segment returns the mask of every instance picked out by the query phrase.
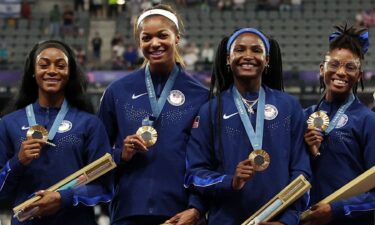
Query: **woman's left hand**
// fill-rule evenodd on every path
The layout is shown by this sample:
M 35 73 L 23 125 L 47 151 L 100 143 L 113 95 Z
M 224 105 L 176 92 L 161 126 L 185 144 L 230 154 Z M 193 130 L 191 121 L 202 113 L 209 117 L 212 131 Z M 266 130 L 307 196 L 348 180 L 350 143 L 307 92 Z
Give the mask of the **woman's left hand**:
M 283 223 L 279 222 L 275 221 L 277 222 L 261 222 L 256 225 L 285 225 Z
M 165 222 L 165 224 L 184 225 L 195 225 L 198 221 L 200 217 L 200 214 L 198 210 L 194 208 L 191 208 L 177 214 Z
M 35 213 L 34 217 L 40 217 L 52 215 L 56 213 L 61 207 L 61 196 L 59 192 L 49 191 L 39 191 L 34 195 L 39 197 L 40 195 L 41 199 L 31 204 L 27 207 L 24 209 L 27 210 L 32 209 L 37 207 L 39 208 L 37 212 Z
M 300 222 L 304 225 L 324 225 L 329 223 L 332 219 L 332 210 L 330 204 L 324 203 L 320 203 L 311 207 L 311 214 L 310 214 L 302 221 Z

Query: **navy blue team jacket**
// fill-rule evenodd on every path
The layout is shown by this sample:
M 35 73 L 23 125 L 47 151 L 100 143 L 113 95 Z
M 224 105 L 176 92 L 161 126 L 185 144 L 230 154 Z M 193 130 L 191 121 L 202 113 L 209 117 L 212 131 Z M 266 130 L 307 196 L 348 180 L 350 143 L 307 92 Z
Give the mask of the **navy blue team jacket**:
M 105 92 L 100 107 L 99 116 L 104 123 L 114 149 L 113 153 L 115 161 L 120 165 L 116 170 L 115 181 L 115 195 L 110 207 L 112 223 L 121 221 L 124 217 L 135 216 L 171 216 L 190 207 L 194 207 L 203 212 L 203 206 L 197 195 L 191 195 L 184 189 L 183 182 L 185 167 L 186 147 L 190 134 L 194 118 L 198 112 L 199 108 L 208 99 L 208 90 L 193 79 L 181 69 L 159 117 L 154 126 L 158 133 L 158 138 L 156 144 L 149 148 L 148 152 L 144 154 L 137 153 L 128 163 L 120 160 L 124 137 L 134 134 L 141 125 L 143 119 L 152 114 L 151 106 L 149 100 L 145 83 L 145 76 L 144 67 L 111 84 Z M 166 81 L 166 77 L 152 75 L 156 96 L 160 95 Z
M 375 125 L 375 114 L 364 105 L 356 98 L 339 120 L 336 126 L 329 134 L 325 135 L 320 148 L 321 155 L 311 160 L 312 170 L 313 174 L 311 196 L 311 203 L 315 204 L 358 176 L 375 165 L 375 135 L 374 131 Z M 373 191 L 347 199 L 335 202 L 331 204 L 333 215 L 333 220 L 330 225 L 374 225 L 375 192 Z M 331 121 L 341 104 L 337 102 L 332 102 L 322 101 L 318 110 L 326 111 Z M 312 113 L 316 106 L 310 106 L 305 112 L 307 117 Z
M 70 108 L 60 126 L 53 141 L 58 146 L 54 147 L 48 145 L 44 145 L 39 158 L 34 160 L 28 166 L 23 166 L 18 159 L 18 153 L 22 142 L 26 140 L 26 133 L 29 127 L 25 109 L 21 109 L 5 116 L 0 122 L 0 199 L 9 198 L 14 199 L 14 205 L 20 204 L 37 191 L 45 189 L 49 187 L 111 151 L 108 139 L 105 134 L 104 126 L 98 118 L 92 115 L 74 108 Z M 40 224 L 57 225 L 61 224 L 78 225 L 92 225 L 96 224 L 93 210 L 92 206 L 100 202 L 107 202 L 111 200 L 112 196 L 112 189 L 110 176 L 108 175 L 77 189 L 68 189 L 60 192 L 62 199 L 62 207 L 55 215 L 27 221 L 21 223 L 15 218 L 12 219 L 12 224 Z M 59 109 L 55 108 L 47 108 L 41 107 L 38 103 L 34 103 L 33 106 L 36 118 L 38 124 L 44 126 L 49 130 L 54 121 Z
M 303 110 L 297 101 L 285 93 L 264 87 L 266 95 L 265 115 L 263 141 L 263 149 L 267 151 L 270 156 L 270 165 L 265 171 L 257 172 L 245 185 L 239 192 L 232 189 L 232 181 L 238 162 L 245 160 L 253 149 L 239 115 L 232 96 L 231 88 L 221 94 L 223 107 L 221 116 L 222 127 L 219 132 L 216 117 L 218 100 L 213 98 L 211 116 L 209 109 L 209 103 L 204 104 L 199 113 L 199 126 L 193 130 L 187 149 L 188 168 L 185 180 L 185 186 L 194 188 L 204 195 L 209 201 L 209 225 L 214 224 L 237 225 L 242 223 L 272 198 L 295 178 L 301 174 L 310 179 L 310 171 L 309 160 L 303 140 L 304 128 L 304 122 Z M 276 220 L 288 225 L 298 224 L 300 212 L 306 208 L 308 199 L 307 193 L 299 200 L 286 209 Z M 245 98 L 252 101 L 258 97 L 258 93 L 247 93 Z M 254 128 L 256 113 L 249 116 Z M 210 126 L 214 128 L 215 134 L 212 138 Z M 220 146 L 219 135 L 221 135 L 221 148 Z M 210 140 L 214 141 L 212 149 Z

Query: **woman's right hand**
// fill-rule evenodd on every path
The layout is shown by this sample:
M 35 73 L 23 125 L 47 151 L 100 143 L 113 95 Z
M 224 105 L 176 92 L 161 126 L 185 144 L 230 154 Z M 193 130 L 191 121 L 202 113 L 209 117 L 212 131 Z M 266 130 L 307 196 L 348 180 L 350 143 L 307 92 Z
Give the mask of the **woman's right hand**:
M 19 161 L 25 166 L 29 164 L 34 160 L 39 158 L 41 153 L 41 150 L 44 144 L 45 144 L 43 140 L 39 139 L 30 139 L 23 142 L 22 142 L 18 156 Z
M 246 159 L 246 160 L 240 162 L 237 166 L 232 182 L 232 186 L 234 190 L 241 190 L 247 181 L 248 181 L 252 178 L 255 173 L 254 166 L 253 168 L 252 163 L 250 159 Z
M 309 153 L 310 151 L 311 155 L 316 156 L 320 154 L 319 151 L 320 146 L 322 141 L 323 141 L 323 135 L 319 129 L 313 128 L 308 128 L 305 133 L 304 138 L 304 139 L 308 146 L 309 150 Z
M 141 136 L 134 134 L 126 137 L 123 141 L 123 147 L 122 151 L 121 158 L 123 161 L 127 161 L 131 160 L 134 155 L 138 152 L 142 152 L 143 153 L 148 151 L 147 146 L 146 148 L 145 143 L 141 137 Z

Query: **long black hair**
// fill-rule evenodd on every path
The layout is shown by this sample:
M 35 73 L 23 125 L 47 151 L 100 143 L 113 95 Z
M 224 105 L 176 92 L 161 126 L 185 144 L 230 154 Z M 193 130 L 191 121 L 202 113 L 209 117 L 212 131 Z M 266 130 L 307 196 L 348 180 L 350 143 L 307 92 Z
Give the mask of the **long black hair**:
M 209 99 L 209 114 L 211 138 L 210 142 L 212 148 L 214 147 L 214 138 L 219 137 L 219 154 L 218 158 L 222 161 L 216 163 L 219 167 L 224 159 L 222 156 L 222 139 L 221 134 L 222 126 L 223 106 L 221 96 L 220 94 L 232 86 L 234 82 L 234 76 L 233 71 L 227 68 L 227 56 L 229 53 L 226 49 L 229 37 L 224 37 L 218 45 L 212 70 Z M 276 40 L 269 38 L 270 47 L 269 56 L 269 61 L 267 69 L 264 70 L 262 76 L 262 84 L 272 89 L 283 90 L 282 58 L 280 48 L 278 43 Z M 212 119 L 212 110 L 213 112 L 212 101 L 212 97 L 216 97 L 217 105 L 215 119 L 217 126 L 216 131 L 211 123 Z M 215 154 L 213 149 L 210 153 Z M 211 159 L 215 159 L 213 154 Z
M 334 26 L 335 32 L 331 34 L 330 38 L 329 51 L 325 54 L 327 55 L 334 50 L 339 49 L 346 49 L 350 51 L 360 59 L 360 69 L 362 72 L 362 66 L 365 54 L 367 50 L 368 46 L 368 42 L 367 42 L 360 36 L 369 30 L 365 27 L 358 26 L 356 25 L 350 26 L 346 23 L 343 24 Z M 321 90 L 325 91 L 325 86 L 324 81 L 322 75 L 320 78 L 320 84 Z M 358 85 L 356 83 L 353 89 L 353 93 L 356 94 Z M 360 78 L 360 82 L 362 91 L 363 91 L 364 87 L 362 78 Z
M 39 88 L 34 77 L 36 60 L 37 55 L 46 48 L 56 48 L 64 52 L 68 59 L 69 73 L 69 79 L 64 91 L 66 100 L 71 106 L 87 112 L 93 113 L 93 106 L 86 95 L 87 79 L 81 67 L 77 64 L 74 52 L 68 45 L 63 42 L 55 40 L 47 40 L 36 44 L 29 53 L 26 59 L 24 68 L 23 77 L 18 94 L 14 100 L 14 103 L 3 112 L 3 115 L 25 107 L 30 104 L 34 103 L 38 98 L 38 90 Z

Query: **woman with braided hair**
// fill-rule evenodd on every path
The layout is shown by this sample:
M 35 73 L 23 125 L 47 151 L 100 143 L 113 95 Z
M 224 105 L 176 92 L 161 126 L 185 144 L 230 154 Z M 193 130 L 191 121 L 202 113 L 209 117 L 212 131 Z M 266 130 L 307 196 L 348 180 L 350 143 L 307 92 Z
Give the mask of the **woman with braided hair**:
M 357 85 L 362 82 L 362 67 L 365 54 L 369 46 L 367 29 L 355 26 L 335 26 L 336 30 L 329 38 L 329 50 L 320 66 L 320 80 L 325 91 L 322 99 L 318 104 L 310 107 L 306 110 L 306 116 L 310 115 L 314 112 L 323 111 L 327 114 L 331 122 L 325 131 L 312 128 L 306 129 L 305 140 L 312 157 L 311 161 L 312 165 L 313 177 L 311 196 L 312 214 L 304 219 L 303 224 L 321 225 L 325 224 L 336 225 L 353 225 L 357 224 L 366 225 L 374 225 L 374 214 L 375 204 L 374 192 L 369 192 L 347 199 L 338 201 L 328 204 L 316 203 L 326 197 L 370 168 L 375 164 L 375 134 L 372 130 L 375 126 L 375 114 L 356 98 Z
M 207 200 L 209 209 L 208 224 L 216 224 L 237 225 L 242 223 L 294 179 L 301 174 L 309 179 L 310 172 L 308 155 L 303 143 L 304 121 L 303 111 L 297 100 L 282 91 L 282 73 L 280 49 L 276 41 L 268 38 L 261 32 L 253 28 L 243 28 L 236 31 L 229 37 L 222 40 L 218 48 L 215 61 L 210 91 L 212 99 L 201 108 L 196 120 L 200 122 L 192 130 L 187 152 L 187 173 L 185 177 L 185 186 L 202 194 Z M 299 213 L 307 206 L 306 196 L 293 204 L 271 222 L 261 222 L 258 224 L 298 224 Z M 263 154 L 267 162 L 267 154 L 270 159 L 268 168 L 263 167 L 266 163 L 259 165 L 248 157 L 254 153 Z

